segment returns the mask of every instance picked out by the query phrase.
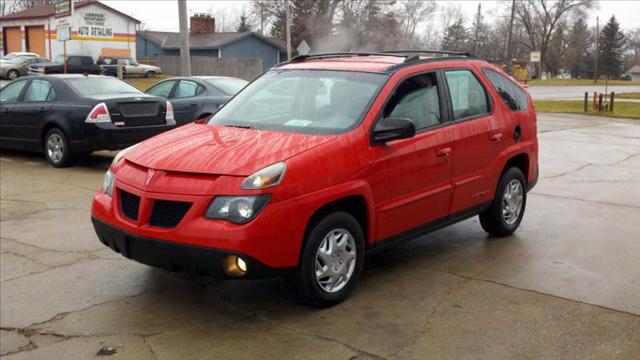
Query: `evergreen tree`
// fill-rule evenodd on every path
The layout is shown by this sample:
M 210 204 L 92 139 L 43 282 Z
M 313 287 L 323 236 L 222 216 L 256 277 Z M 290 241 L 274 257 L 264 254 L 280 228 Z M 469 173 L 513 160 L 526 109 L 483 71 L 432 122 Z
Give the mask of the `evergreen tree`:
M 593 69 L 592 42 L 592 35 L 586 23 L 583 18 L 578 18 L 571 29 L 568 36 L 568 41 L 570 45 L 567 49 L 566 58 L 566 65 L 573 78 L 588 78 L 592 76 Z
M 452 51 L 457 51 L 464 52 L 469 51 L 468 47 L 469 41 L 469 33 L 467 28 L 465 27 L 463 19 L 460 18 L 454 23 L 445 29 L 443 38 L 442 45 L 443 50 Z
M 613 15 L 599 34 L 599 59 L 600 73 L 613 78 L 618 78 L 623 72 L 623 55 L 626 43 L 626 39 L 623 33 L 620 29 L 620 25 Z
M 251 24 L 248 23 L 247 16 L 243 13 L 240 17 L 240 22 L 237 27 L 236 30 L 238 32 L 250 32 L 253 30 Z
M 559 24 L 553 34 L 550 40 L 547 52 L 547 56 L 544 61 L 546 71 L 550 73 L 552 77 L 556 77 L 564 66 L 564 60 L 567 44 L 565 38 L 565 28 L 564 24 Z

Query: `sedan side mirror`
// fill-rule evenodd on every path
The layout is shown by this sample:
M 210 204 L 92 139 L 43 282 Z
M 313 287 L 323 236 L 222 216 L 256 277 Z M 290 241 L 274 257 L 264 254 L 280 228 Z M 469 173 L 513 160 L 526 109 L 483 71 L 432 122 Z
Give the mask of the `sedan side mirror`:
M 383 119 L 377 123 L 373 131 L 373 142 L 376 144 L 385 143 L 394 140 L 409 138 L 413 137 L 415 134 L 415 125 L 409 118 L 389 117 Z

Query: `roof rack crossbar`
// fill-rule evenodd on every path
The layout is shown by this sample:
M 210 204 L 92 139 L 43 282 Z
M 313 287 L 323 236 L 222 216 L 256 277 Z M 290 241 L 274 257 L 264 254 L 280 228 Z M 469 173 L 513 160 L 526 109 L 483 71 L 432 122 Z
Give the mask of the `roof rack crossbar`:
M 382 53 L 389 54 L 438 54 L 452 56 L 459 56 L 472 57 L 473 55 L 468 52 L 459 52 L 439 50 L 394 50 L 390 51 L 385 51 Z M 415 56 L 405 58 L 405 62 L 415 61 L 416 60 Z
M 288 61 L 278 64 L 278 66 L 281 65 L 309 60 L 314 59 L 337 58 L 343 57 L 362 56 L 390 56 L 406 58 L 410 56 L 408 55 L 397 54 L 382 52 L 332 52 L 328 53 L 323 53 L 304 55 L 299 55 L 294 57 Z

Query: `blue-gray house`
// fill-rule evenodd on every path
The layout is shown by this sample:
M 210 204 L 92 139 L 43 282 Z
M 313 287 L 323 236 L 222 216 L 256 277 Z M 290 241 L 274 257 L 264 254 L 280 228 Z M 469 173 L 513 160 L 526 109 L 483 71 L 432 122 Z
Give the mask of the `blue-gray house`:
M 265 37 L 253 32 L 197 33 L 190 32 L 190 48 L 191 56 L 201 56 L 225 58 L 262 58 L 263 72 L 280 62 L 286 60 L 286 49 L 284 41 Z M 179 33 L 173 32 L 143 31 L 138 31 L 136 38 L 137 59 L 156 58 L 165 55 L 179 55 L 180 49 L 180 38 Z

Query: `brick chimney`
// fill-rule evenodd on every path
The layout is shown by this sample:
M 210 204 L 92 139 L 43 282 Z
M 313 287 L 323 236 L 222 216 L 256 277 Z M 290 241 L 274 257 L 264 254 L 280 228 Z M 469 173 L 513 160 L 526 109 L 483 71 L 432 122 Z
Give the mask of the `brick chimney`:
M 197 34 L 211 34 L 215 32 L 215 19 L 208 14 L 195 14 L 190 17 L 190 33 Z

